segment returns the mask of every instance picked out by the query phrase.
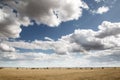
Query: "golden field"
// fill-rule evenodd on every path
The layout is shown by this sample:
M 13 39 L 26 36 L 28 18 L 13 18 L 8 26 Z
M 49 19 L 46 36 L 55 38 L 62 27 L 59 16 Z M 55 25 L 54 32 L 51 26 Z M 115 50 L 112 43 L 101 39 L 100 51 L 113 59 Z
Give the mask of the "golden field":
M 4 69 L 0 69 L 0 80 L 120 80 L 120 68 L 102 68 L 104 69 L 100 68 L 70 68 L 72 69 L 68 68 L 51 68 L 47 69 L 46 67 L 46 69 L 32 68 L 33 69 L 29 68 L 18 68 L 20 69 L 14 68 L 2 68 Z

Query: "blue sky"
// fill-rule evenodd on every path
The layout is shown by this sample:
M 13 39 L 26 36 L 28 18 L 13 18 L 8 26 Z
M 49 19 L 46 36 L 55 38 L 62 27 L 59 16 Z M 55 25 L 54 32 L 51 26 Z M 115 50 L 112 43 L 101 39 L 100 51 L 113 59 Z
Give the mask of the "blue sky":
M 84 0 L 88 5 L 90 8 L 95 9 L 100 8 L 98 7 L 104 6 L 104 5 L 109 7 L 111 6 L 113 7 L 109 9 L 111 10 L 106 13 L 101 15 L 99 14 L 92 14 L 89 10 L 85 10 L 84 8 L 82 16 L 79 20 L 74 20 L 66 22 L 61 23 L 58 27 L 52 28 L 46 25 L 42 24 L 43 25 L 38 25 L 36 24 L 31 26 L 27 28 L 25 27 L 21 27 L 24 29 L 22 29 L 23 31 L 21 33 L 21 38 L 20 36 L 19 40 L 23 39 L 21 40 L 31 40 L 40 39 L 44 39 L 44 37 L 49 37 L 56 40 L 57 39 L 64 35 L 70 34 L 70 33 L 74 32 L 75 29 L 89 29 L 98 30 L 98 25 L 100 25 L 103 21 L 118 22 L 120 21 L 119 14 L 120 11 L 116 8 L 119 8 L 120 7 L 119 3 L 120 1 L 117 0 L 112 6 L 111 4 L 113 3 L 109 0 L 105 0 L 106 2 L 103 1 L 99 3 L 97 3 L 93 0 Z
M 91 66 L 95 67 L 104 66 L 120 66 L 120 30 L 120 4 L 119 6 L 120 2 L 119 0 L 74 0 L 76 1 L 68 0 L 48 0 L 50 1 L 44 0 L 38 0 L 40 1 L 33 0 L 25 1 L 19 0 L 15 0 L 7 1 L 0 0 L 0 7 L 1 5 L 0 12 L 0 66 L 10 67 L 14 67 L 18 66 L 23 67 L 89 67 Z M 13 10 L 17 11 L 17 13 L 13 12 Z

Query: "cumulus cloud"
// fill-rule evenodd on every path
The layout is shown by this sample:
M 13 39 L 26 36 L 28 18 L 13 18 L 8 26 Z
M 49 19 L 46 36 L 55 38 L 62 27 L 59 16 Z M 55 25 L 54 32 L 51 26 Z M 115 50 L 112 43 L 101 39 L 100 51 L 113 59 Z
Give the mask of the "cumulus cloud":
M 95 14 L 102 14 L 108 12 L 110 10 L 109 7 L 103 6 L 101 7 L 100 7 L 96 10 L 92 10 L 92 13 Z
M 15 48 L 11 47 L 6 44 L 2 43 L 0 43 L 0 51 L 5 52 L 14 52 L 15 50 Z
M 45 37 L 46 41 L 39 40 L 31 41 L 33 42 L 18 41 L 14 41 L 12 42 L 8 41 L 4 41 L 0 47 L 0 60 L 3 61 L 23 61 L 22 63 L 23 65 L 24 61 L 45 61 L 53 61 L 51 66 L 57 66 L 55 65 L 59 66 L 59 67 L 64 65 L 69 66 L 73 66 L 69 64 L 74 63 L 74 67 L 75 66 L 82 66 L 82 64 L 85 64 L 85 66 L 91 66 L 89 65 L 96 66 L 108 66 L 108 64 L 118 64 L 116 63 L 120 61 L 119 57 L 120 55 L 120 42 L 119 44 L 120 38 L 120 33 L 112 34 L 110 36 L 110 34 L 103 37 L 98 36 L 99 34 L 100 36 L 103 29 L 100 29 L 99 27 L 98 31 L 94 31 L 90 29 L 85 30 L 83 29 L 78 29 L 76 30 L 72 33 L 68 35 L 64 36 L 63 36 L 59 39 L 55 41 L 49 38 L 50 37 Z M 19 51 L 17 49 L 24 49 L 37 50 L 35 49 L 42 50 L 53 50 L 52 54 L 48 54 L 45 52 L 28 52 L 22 53 Z M 108 28 L 108 30 L 113 26 L 114 26 L 120 22 L 113 23 L 106 21 L 105 21 L 98 26 Z M 17 48 L 16 49 L 14 52 L 12 52 L 8 50 L 13 48 Z M 114 32 L 115 29 L 111 29 L 112 31 L 110 32 Z M 6 46 L 9 48 L 7 48 L 3 47 Z M 50 63 L 49 65 L 45 64 L 50 67 Z M 84 62 L 79 62 L 81 61 L 86 61 Z M 56 60 L 56 65 L 55 64 L 54 60 L 55 62 Z M 106 24 L 105 26 L 102 24 Z M 7 49 L 7 51 L 5 50 L 3 49 Z M 27 62 L 24 64 L 28 64 Z M 109 22 L 110 24 L 110 25 L 108 24 Z M 105 31 L 106 33 L 108 32 L 106 31 Z M 111 27 L 109 26 L 112 25 Z M 93 62 L 94 60 L 94 64 Z M 9 47 L 8 46 L 9 44 Z M 78 55 L 79 54 L 81 55 Z M 79 57 L 80 56 L 82 57 Z M 65 61 L 62 61 L 63 60 Z
M 21 36 L 19 35 L 21 31 L 22 31 L 20 27 L 21 25 L 28 26 L 30 23 L 29 19 L 27 17 L 19 18 L 16 17 L 15 13 L 12 12 L 12 9 L 8 8 L 2 8 L 4 9 L 0 9 L 0 37 L 12 38 L 16 38 Z
M 59 56 L 71 55 L 77 53 L 82 53 L 86 55 L 92 55 L 91 58 L 94 57 L 101 57 L 97 59 L 101 59 L 107 56 L 113 60 L 117 60 L 119 61 L 118 57 L 120 51 L 115 49 L 119 49 L 120 43 L 119 44 L 120 38 L 120 23 L 118 22 L 114 23 L 106 21 L 105 21 L 100 25 L 98 27 L 98 31 L 96 31 L 89 29 L 78 29 L 76 30 L 72 33 L 68 35 L 63 36 L 59 39 L 55 41 L 48 37 L 44 37 L 46 41 L 38 40 L 36 40 L 31 42 L 19 41 L 2 41 L 1 39 L 4 38 L 16 38 L 20 37 L 20 33 L 22 30 L 20 25 L 27 26 L 31 24 L 31 20 L 33 20 L 38 24 L 44 24 L 49 26 L 52 27 L 58 26 L 61 22 L 67 22 L 65 21 L 75 20 L 79 19 L 82 15 L 82 10 L 83 8 L 88 9 L 90 9 L 89 8 L 86 3 L 81 0 L 54 0 L 48 0 L 50 1 L 44 0 L 20 0 L 16 2 L 16 0 L 1 0 L 0 6 L 1 4 L 2 8 L 0 8 L 0 54 L 0 59 L 3 60 L 26 60 L 26 59 L 30 60 L 39 59 L 43 59 L 43 60 L 48 57 L 48 59 L 56 58 Z M 53 50 L 55 56 L 50 57 L 51 55 L 46 54 L 42 53 L 38 54 L 36 53 L 32 53 L 18 54 L 16 49 L 20 49 L 29 49 L 33 50 L 37 49 L 46 50 Z M 94 13 L 101 14 L 102 14 L 109 11 L 109 7 L 101 6 L 103 7 L 98 8 L 98 10 L 94 11 Z M 96 56 L 96 54 L 90 54 L 90 52 L 95 52 L 101 54 Z M 110 54 L 109 54 L 105 51 L 109 51 Z M 13 11 L 15 10 L 16 12 Z
M 91 61 L 98 62 L 106 63 L 109 62 L 113 62 L 120 61 L 120 57 L 119 59 L 120 55 L 119 52 L 120 54 L 120 47 L 118 47 L 116 48 L 111 49 L 100 51 L 94 52 L 90 52 L 89 55 L 85 56 L 86 59 L 90 59 Z
M 79 19 L 82 15 L 82 10 L 83 8 L 87 9 L 89 8 L 86 3 L 81 0 L 59 0 L 40 0 L 27 0 L 29 1 L 23 0 L 18 0 L 20 1 L 14 0 L 0 0 L 0 7 L 1 5 L 0 12 L 0 37 L 13 38 L 17 38 L 21 36 L 19 35 L 22 30 L 20 26 L 23 25 L 23 26 L 27 26 L 31 24 L 31 20 L 33 20 L 38 24 L 44 24 L 53 27 L 57 26 L 62 22 L 70 21 L 71 20 L 75 20 Z
M 63 36 L 59 39 L 56 41 L 53 40 L 47 37 L 46 36 L 47 41 L 36 40 L 31 42 L 26 42 L 22 41 L 16 42 L 11 42 L 9 43 L 8 41 L 8 44 L 14 47 L 30 49 L 42 49 L 46 50 L 48 49 L 52 49 L 57 53 L 71 53 L 72 51 L 75 52 L 82 52 L 92 50 L 102 50 L 107 49 L 118 46 L 120 45 L 119 43 L 120 37 L 119 39 L 120 33 L 119 28 L 120 24 L 118 23 L 113 23 L 106 21 L 104 21 L 100 26 L 99 24 L 99 29 L 98 31 L 94 31 L 90 29 L 85 30 L 83 29 L 78 29 L 76 30 L 72 33 L 68 35 L 64 36 Z
M 101 57 L 97 59 L 101 60 L 100 59 L 100 58 L 104 58 L 105 56 L 109 56 L 111 57 L 117 54 L 118 55 L 119 55 L 119 51 L 120 43 L 119 44 L 120 39 L 120 35 L 119 26 L 120 26 L 119 22 L 113 23 L 106 21 L 105 21 L 98 26 L 98 31 L 95 31 L 90 29 L 84 30 L 86 29 L 78 29 L 76 30 L 72 33 L 68 35 L 64 36 L 63 36 L 59 39 L 55 41 L 47 37 L 44 39 L 47 39 L 47 41 L 37 40 L 30 42 L 19 41 L 9 42 L 8 41 L 4 43 L 16 48 L 29 49 L 34 49 L 49 50 L 53 50 L 56 55 L 73 55 L 77 53 L 81 53 L 86 56 L 87 55 L 92 55 L 91 58 L 94 57 Z M 111 59 L 115 60 L 118 58 L 114 57 Z M 108 52 L 111 54 L 107 55 L 109 53 L 105 51 L 110 51 Z
M 28 1 L 21 1 L 19 4 L 19 6 L 16 5 L 18 12 L 23 16 L 27 16 L 32 19 L 34 19 L 38 24 L 42 24 L 40 23 L 45 24 L 51 26 L 58 26 L 61 22 L 66 21 L 77 19 L 82 15 L 82 8 L 88 8 L 87 4 L 80 0 L 60 0 L 62 1 L 56 0 L 48 0 L 50 1 L 44 0 L 40 0 L 38 1 L 34 0 L 30 0 Z
M 96 36 L 100 38 L 103 38 L 109 36 L 114 36 L 120 34 L 120 23 L 113 23 L 106 21 L 104 21 L 100 26 L 99 24 L 99 28 L 98 26 L 99 30 Z
M 0 50 L 0 60 L 3 61 L 47 61 L 54 60 L 67 59 L 72 58 L 70 56 L 66 55 L 61 55 L 63 56 L 59 55 L 55 54 L 56 53 L 51 54 L 47 54 L 40 52 L 39 53 L 33 52 L 27 52 L 23 54 L 24 53 L 16 52 L 1 52 Z
M 66 53 L 67 50 L 62 51 L 63 48 L 64 50 L 64 47 L 59 48 L 62 42 L 53 42 L 55 41 L 47 37 L 44 38 L 48 41 L 37 41 L 37 40 L 30 43 L 30 42 L 19 41 L 15 42 L 11 42 L 10 43 L 9 38 L 16 38 L 20 37 L 20 34 L 22 30 L 21 27 L 21 25 L 26 26 L 28 26 L 32 24 L 31 20 L 33 20 L 38 24 L 43 24 L 47 25 L 51 27 L 55 27 L 59 25 L 62 22 L 70 21 L 71 20 L 75 20 L 79 19 L 82 15 L 82 9 L 89 9 L 89 8 L 86 3 L 81 0 L 59 0 L 38 0 L 18 0 L 0 0 L 0 49 L 1 57 L 2 55 L 5 59 L 10 57 L 10 59 L 13 59 L 18 58 L 16 54 L 9 54 L 10 52 L 14 52 L 16 51 L 15 48 L 32 49 L 42 49 L 46 50 L 48 49 L 52 49 L 57 53 L 63 54 Z M 4 41 L 4 39 L 6 39 L 9 41 Z M 52 48 L 51 46 L 52 44 Z M 5 42 L 7 43 L 4 43 Z
M 98 31 L 94 31 L 90 29 L 84 30 L 79 29 L 74 31 L 75 32 L 69 35 L 65 36 L 64 36 L 60 39 L 62 40 L 69 41 L 69 43 L 74 43 L 80 46 L 79 47 L 78 49 L 83 49 L 87 51 L 92 50 L 104 50 L 120 46 L 119 42 L 120 38 L 120 34 L 119 27 L 120 29 L 119 25 L 120 26 L 119 22 L 117 23 L 112 23 L 107 21 L 103 21 L 103 22 L 100 26 L 99 24 L 99 29 Z

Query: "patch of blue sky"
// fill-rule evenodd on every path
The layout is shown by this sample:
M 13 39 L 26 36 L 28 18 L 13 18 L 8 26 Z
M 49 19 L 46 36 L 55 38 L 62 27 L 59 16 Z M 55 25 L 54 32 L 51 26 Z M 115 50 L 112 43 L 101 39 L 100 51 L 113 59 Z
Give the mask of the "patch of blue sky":
M 46 50 L 38 49 L 28 49 L 16 48 L 19 52 L 19 53 L 23 54 L 21 53 L 42 53 L 49 54 L 53 54 L 55 52 L 51 49 Z

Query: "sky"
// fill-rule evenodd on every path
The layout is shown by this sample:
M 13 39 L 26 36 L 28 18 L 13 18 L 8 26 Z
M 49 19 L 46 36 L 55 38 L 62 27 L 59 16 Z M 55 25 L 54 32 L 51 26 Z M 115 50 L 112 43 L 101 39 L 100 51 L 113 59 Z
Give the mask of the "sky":
M 3 67 L 120 67 L 120 13 L 120 4 L 120 0 L 0 0 L 0 66 Z

